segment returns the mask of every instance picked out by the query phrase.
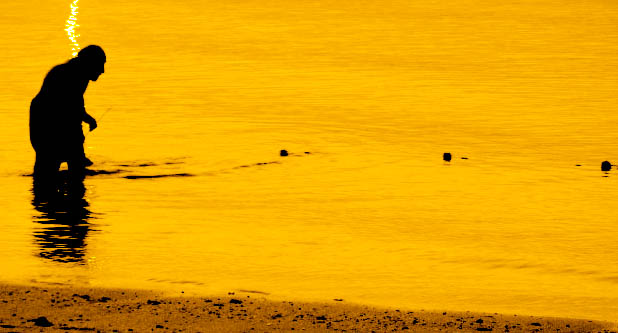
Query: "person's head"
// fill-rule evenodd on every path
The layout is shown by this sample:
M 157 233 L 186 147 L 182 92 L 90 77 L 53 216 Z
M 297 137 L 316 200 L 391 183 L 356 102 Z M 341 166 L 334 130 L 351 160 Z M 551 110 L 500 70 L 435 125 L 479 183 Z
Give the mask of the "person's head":
M 102 48 L 96 45 L 90 45 L 80 50 L 77 57 L 84 66 L 86 73 L 88 79 L 92 81 L 96 81 L 101 74 L 104 73 L 104 65 L 106 61 L 106 56 Z

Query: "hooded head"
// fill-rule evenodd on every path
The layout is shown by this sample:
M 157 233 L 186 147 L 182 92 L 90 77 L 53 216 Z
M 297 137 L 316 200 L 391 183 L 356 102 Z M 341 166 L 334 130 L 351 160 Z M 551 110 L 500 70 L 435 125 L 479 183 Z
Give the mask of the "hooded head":
M 106 56 L 102 48 L 96 45 L 89 45 L 79 51 L 77 58 L 84 67 L 85 73 L 88 79 L 92 81 L 96 81 L 100 75 L 104 73 L 104 65 L 106 61 Z

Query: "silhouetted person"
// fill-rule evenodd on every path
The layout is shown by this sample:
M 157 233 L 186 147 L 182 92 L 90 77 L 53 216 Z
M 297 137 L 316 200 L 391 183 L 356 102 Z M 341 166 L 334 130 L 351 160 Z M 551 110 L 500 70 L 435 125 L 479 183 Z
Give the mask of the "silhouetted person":
M 55 177 L 62 162 L 67 162 L 69 169 L 72 173 L 82 173 L 85 167 L 93 163 L 85 157 L 83 145 L 85 138 L 82 131 L 82 122 L 88 123 L 92 132 L 97 126 L 96 120 L 85 111 L 83 95 L 87 88 L 89 81 L 96 81 L 104 71 L 106 56 L 101 47 L 94 45 L 90 45 L 81 50 L 76 58 L 71 59 L 67 62 L 52 68 L 45 78 L 40 91 L 32 101 L 30 109 L 30 139 L 36 154 L 34 177 Z

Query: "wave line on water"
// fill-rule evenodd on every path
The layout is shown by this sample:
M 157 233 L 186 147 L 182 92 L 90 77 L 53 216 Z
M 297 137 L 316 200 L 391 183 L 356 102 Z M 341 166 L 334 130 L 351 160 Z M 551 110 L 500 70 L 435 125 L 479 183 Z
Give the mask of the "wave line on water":
M 72 56 L 76 57 L 80 49 L 78 40 L 77 39 L 81 36 L 77 32 L 77 27 L 79 27 L 79 24 L 77 24 L 78 6 L 78 0 L 74 0 L 70 5 L 71 13 L 69 17 L 66 22 L 65 30 L 70 41 L 71 48 L 72 52 Z

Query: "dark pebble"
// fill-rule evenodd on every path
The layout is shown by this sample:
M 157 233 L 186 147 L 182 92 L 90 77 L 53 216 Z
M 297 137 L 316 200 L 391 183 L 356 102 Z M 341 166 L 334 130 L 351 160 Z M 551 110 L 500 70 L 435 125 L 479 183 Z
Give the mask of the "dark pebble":
M 280 156 L 288 156 L 288 151 L 286 150 L 281 150 L 280 152 Z
M 243 302 L 241 300 L 235 299 L 231 299 L 230 302 L 232 304 L 242 304 Z
M 481 324 L 484 322 L 483 320 L 479 318 L 480 319 L 476 320 L 476 323 Z
M 542 324 L 535 322 L 530 324 L 532 326 L 542 326 Z
M 612 164 L 608 161 L 604 161 L 603 163 L 602 161 L 601 167 L 602 171 L 610 171 L 612 167 Z
M 279 313 L 277 314 L 272 316 L 271 318 L 274 319 L 280 318 L 283 316 Z
M 156 300 L 149 300 L 148 299 L 147 304 L 152 305 L 158 305 L 162 303 Z
M 92 300 L 91 299 L 89 295 L 83 295 L 73 294 L 73 297 L 78 297 L 88 301 Z
M 452 157 L 451 153 L 444 153 L 443 156 L 443 160 L 449 162 L 447 161 L 451 161 Z
M 44 327 L 49 327 L 53 326 L 53 322 L 52 324 L 46 317 L 38 317 L 38 318 L 30 320 L 27 321 L 31 322 L 35 322 L 33 323 L 37 326 Z
M 103 297 L 98 300 L 100 302 L 106 302 L 112 300 L 111 298 L 107 297 Z
M 324 316 L 320 316 L 316 317 L 316 321 L 317 320 L 325 321 L 326 319 L 326 317 Z
M 493 331 L 493 330 L 492 328 L 488 328 L 480 327 L 482 328 L 478 328 L 475 330 L 480 331 Z

